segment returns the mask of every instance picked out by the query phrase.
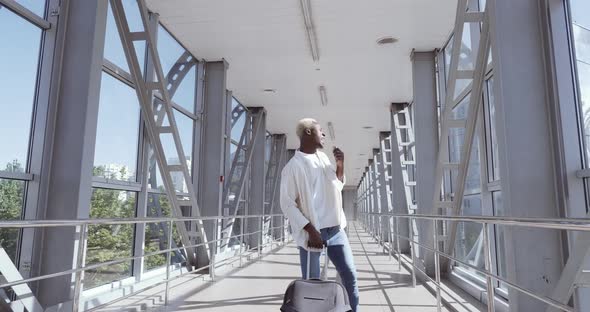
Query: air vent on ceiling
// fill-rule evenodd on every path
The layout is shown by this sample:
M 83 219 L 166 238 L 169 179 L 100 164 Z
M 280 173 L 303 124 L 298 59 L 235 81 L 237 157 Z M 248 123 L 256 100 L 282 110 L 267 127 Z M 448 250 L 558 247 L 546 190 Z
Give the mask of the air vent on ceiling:
M 395 43 L 399 41 L 399 39 L 389 36 L 385 37 L 383 37 L 377 40 L 377 44 L 380 45 L 384 45 L 391 44 Z

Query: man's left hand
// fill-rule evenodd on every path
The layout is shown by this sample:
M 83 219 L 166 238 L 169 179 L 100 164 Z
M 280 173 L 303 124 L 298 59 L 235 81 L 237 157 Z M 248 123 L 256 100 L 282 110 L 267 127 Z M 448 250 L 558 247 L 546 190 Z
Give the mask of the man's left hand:
M 337 165 L 343 164 L 344 160 L 344 154 L 339 148 L 335 147 L 334 146 L 333 153 L 336 160 Z
M 333 152 L 336 162 L 336 174 L 339 180 L 343 182 L 344 178 L 344 153 L 338 147 L 334 147 Z

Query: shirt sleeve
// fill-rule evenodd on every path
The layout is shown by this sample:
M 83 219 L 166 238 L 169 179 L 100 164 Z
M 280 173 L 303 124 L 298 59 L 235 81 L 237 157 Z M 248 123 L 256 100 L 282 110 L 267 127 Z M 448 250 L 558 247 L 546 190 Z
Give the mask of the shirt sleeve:
M 342 191 L 346 182 L 346 177 L 344 173 L 342 181 L 337 177 L 336 173 L 336 169 L 335 165 L 331 162 L 329 157 L 324 153 L 322 153 L 323 155 L 324 161 L 328 164 L 328 168 L 329 178 L 334 181 L 339 191 Z
M 281 175 L 280 196 L 280 207 L 284 214 L 289 220 L 293 231 L 301 230 L 310 222 L 303 214 L 297 205 L 298 194 L 297 193 L 296 182 L 294 174 L 290 167 L 285 167 L 282 171 Z

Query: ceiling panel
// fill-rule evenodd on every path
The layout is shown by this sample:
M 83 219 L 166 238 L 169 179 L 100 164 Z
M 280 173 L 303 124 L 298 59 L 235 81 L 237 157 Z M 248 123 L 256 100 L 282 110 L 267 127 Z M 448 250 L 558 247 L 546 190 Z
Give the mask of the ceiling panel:
M 312 16 L 318 40 L 319 62 L 314 64 L 309 46 L 299 0 L 218 0 L 214 1 L 196 0 L 148 0 L 149 9 L 160 14 L 160 21 L 196 56 L 208 60 L 226 59 L 229 63 L 228 87 L 242 104 L 249 106 L 264 106 L 268 112 L 267 128 L 271 133 L 287 133 L 289 148 L 296 148 L 298 144 L 294 131 L 297 120 L 306 117 L 317 118 L 326 130 L 328 121 L 334 124 L 336 139 L 328 144 L 329 152 L 332 145 L 338 145 L 346 153 L 346 174 L 350 185 L 357 184 L 373 148 L 378 147 L 378 132 L 389 130 L 389 102 L 411 101 L 412 95 L 412 79 L 410 55 L 412 50 L 434 50 L 444 44 L 452 30 L 457 0 L 376 0 L 364 1 L 342 0 L 311 0 Z M 380 46 L 375 42 L 383 36 L 392 36 L 400 40 L 395 44 Z M 320 84 L 326 87 L 328 106 L 322 107 L 319 90 Z M 277 90 L 273 95 L 262 91 L 268 88 Z M 371 125 L 373 129 L 362 129 Z

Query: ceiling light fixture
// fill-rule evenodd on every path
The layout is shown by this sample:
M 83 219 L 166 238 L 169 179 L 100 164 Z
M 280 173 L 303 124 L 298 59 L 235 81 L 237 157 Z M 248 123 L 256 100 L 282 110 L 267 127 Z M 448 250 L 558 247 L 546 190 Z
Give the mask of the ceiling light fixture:
M 312 18 L 311 5 L 310 0 L 300 0 L 301 8 L 304 20 L 304 22 L 313 60 L 314 62 L 318 62 L 319 60 L 318 44 L 315 29 Z
M 264 89 L 263 92 L 268 93 L 276 93 L 276 89 Z
M 373 129 L 373 127 L 371 126 L 364 126 L 363 129 Z
M 335 131 L 333 125 L 333 123 L 332 122 L 328 122 L 328 129 L 331 140 L 334 141 L 335 139 Z
M 321 101 L 322 106 L 327 106 L 328 102 L 327 97 L 325 85 L 324 87 L 323 85 L 319 87 L 319 89 Z
M 380 45 L 392 44 L 397 42 L 400 40 L 398 39 L 390 36 L 386 36 L 386 37 L 379 38 L 377 41 L 377 44 Z

